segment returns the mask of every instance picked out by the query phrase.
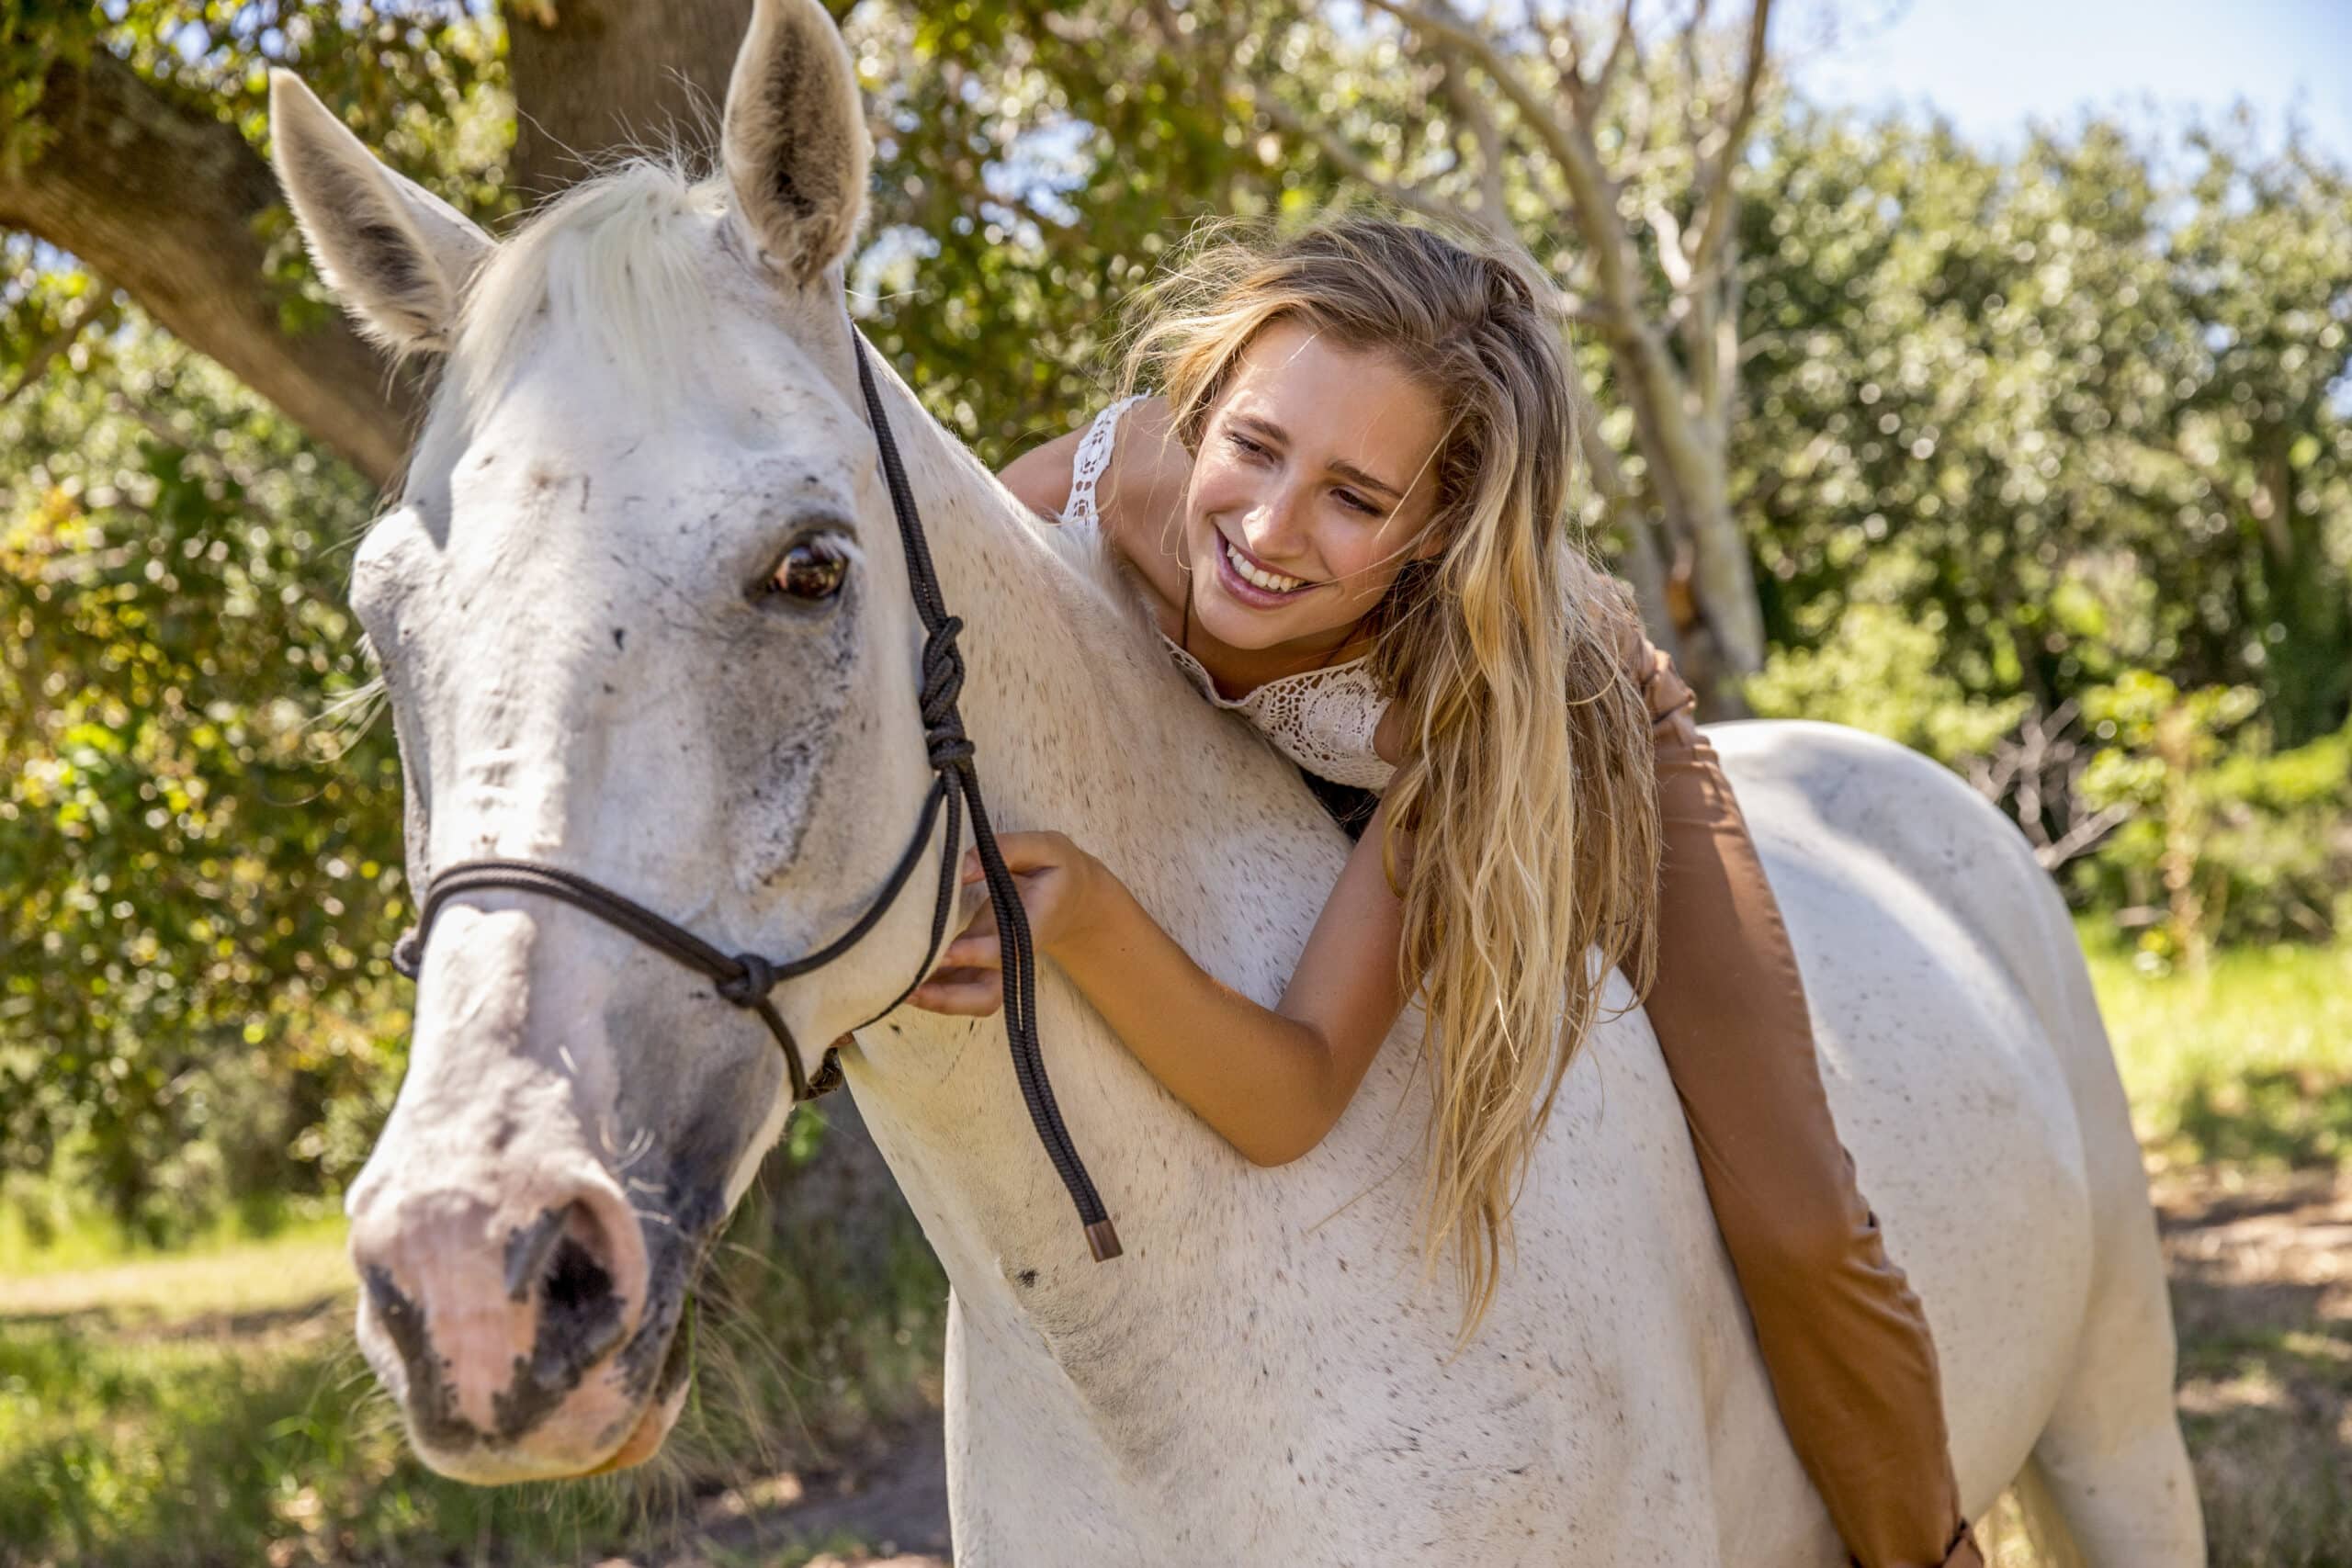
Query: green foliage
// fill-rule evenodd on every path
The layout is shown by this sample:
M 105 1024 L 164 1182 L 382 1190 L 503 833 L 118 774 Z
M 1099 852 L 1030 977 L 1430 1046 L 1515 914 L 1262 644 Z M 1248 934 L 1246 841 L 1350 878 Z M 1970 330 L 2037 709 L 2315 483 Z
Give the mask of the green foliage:
M 398 897 L 398 768 L 388 733 L 321 721 L 363 689 L 368 671 L 343 604 L 341 541 L 368 513 L 366 490 L 220 372 L 130 314 L 122 333 L 77 344 L 62 370 L 0 413 L 0 445 L 39 456 L 17 470 L 0 509 L 0 1171 L 76 1158 L 121 1218 L 154 1233 L 224 1201 L 334 1185 L 352 1171 L 359 1143 L 334 1124 L 380 1097 L 400 1034 L 388 987 L 383 939 Z
M 1915 622 L 1888 605 L 1864 603 L 1849 605 L 1836 632 L 1817 648 L 1779 650 L 1745 692 L 1758 716 L 1813 718 L 1853 726 L 1899 741 L 1950 765 L 1989 751 L 2017 721 L 2029 699 L 2019 694 L 1996 702 L 1972 697 L 1945 666 L 1939 614 Z
M 95 40 L 96 15 L 91 7 L 56 5 L 53 0 L 0 0 L 0 174 L 15 175 L 40 155 L 52 135 L 38 112 L 45 95 L 45 78 L 52 64 L 85 61 Z
M 2027 692 L 2045 709 L 2132 668 L 2165 671 L 2186 684 L 2256 687 L 2283 743 L 2327 732 L 2345 719 L 2352 660 L 2352 408 L 2330 394 L 2352 367 L 2352 182 L 2299 144 L 2262 155 L 2248 127 L 2192 132 L 2178 149 L 2137 141 L 2114 124 L 2094 120 L 2071 140 L 2038 136 L 2015 161 L 1974 152 L 1944 130 L 1815 114 L 1797 107 L 1777 125 L 1745 220 L 1747 410 L 1733 441 L 1776 640 L 1809 644 L 1835 626 L 1866 560 L 1896 550 L 1910 566 L 1893 602 L 1913 617 L 1942 613 L 1951 673 L 1975 697 Z
M 2259 706 L 2258 695 L 2248 688 L 2210 687 L 2184 694 L 2167 677 L 2135 670 L 2110 685 L 2092 689 L 2083 702 L 2084 716 L 2107 745 L 2094 760 L 2083 782 L 2084 793 L 2093 805 L 2125 804 L 2145 808 L 2161 807 L 2165 802 L 2168 778 L 2205 768 L 2222 754 L 2225 733 L 2253 716 Z
M 2158 963 L 2195 957 L 2203 945 L 2320 939 L 2352 930 L 2352 727 L 2287 751 L 2271 752 L 2253 690 L 2215 687 L 2184 694 L 2164 677 L 2138 672 L 2087 695 L 2084 710 L 2104 744 L 2082 776 L 2082 795 L 2092 807 L 2128 806 L 2133 814 L 2074 875 L 2085 902 L 2130 910 L 2166 901 L 2168 919 L 2144 928 L 2141 949 Z

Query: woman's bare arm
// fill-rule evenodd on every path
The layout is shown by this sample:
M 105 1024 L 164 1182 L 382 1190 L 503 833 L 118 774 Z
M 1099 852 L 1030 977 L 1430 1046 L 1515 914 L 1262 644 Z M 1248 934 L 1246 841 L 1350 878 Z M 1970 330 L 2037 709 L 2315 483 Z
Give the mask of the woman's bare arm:
M 1408 998 L 1397 976 L 1403 905 L 1386 883 L 1379 851 L 1388 826 L 1385 801 L 1374 812 L 1327 900 L 1283 994 L 1272 1010 L 1264 1009 L 1209 975 L 1153 919 L 1116 877 L 1102 872 L 1085 916 L 1048 950 L 1148 1070 L 1248 1158 L 1263 1167 L 1287 1163 L 1314 1148 L 1339 1121 Z
M 1267 1010 L 1210 976 L 1158 924 L 1116 876 L 1055 834 L 1000 834 L 1043 949 L 1061 965 L 1148 1069 L 1249 1159 L 1265 1167 L 1285 1163 L 1313 1149 L 1338 1122 L 1408 999 L 1396 975 L 1403 903 L 1387 886 L 1380 857 L 1388 820 L 1385 803 L 1376 807 L 1328 898 L 1281 999 Z M 1182 494 L 1191 457 L 1169 434 L 1164 405 L 1156 396 L 1130 408 L 1098 488 L 1097 509 L 1109 533 L 1114 515 L 1154 515 Z M 1002 1005 L 993 916 L 984 908 L 911 999 L 934 1010 L 985 1014 Z M 1070 488 L 1081 428 L 1016 457 L 997 476 L 1035 512 L 1058 522 Z M 1060 886 L 1083 890 L 1071 915 L 1037 907 L 1033 899 L 1059 903 L 1065 893 L 1044 891 L 1047 880 L 1070 870 Z M 1401 741 L 1394 712 L 1384 716 L 1374 748 L 1394 763 Z

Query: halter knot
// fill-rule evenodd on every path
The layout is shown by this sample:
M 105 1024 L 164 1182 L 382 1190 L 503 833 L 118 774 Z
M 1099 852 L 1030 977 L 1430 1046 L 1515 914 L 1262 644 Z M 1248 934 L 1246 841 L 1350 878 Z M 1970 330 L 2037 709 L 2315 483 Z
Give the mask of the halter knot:
M 947 724 L 926 731 L 926 746 L 930 765 L 935 772 L 967 764 L 976 753 L 976 745 L 963 731 L 959 723 L 951 717 Z
M 934 773 L 953 769 L 968 772 L 977 748 L 963 729 L 957 704 L 966 671 L 963 658 L 955 641 L 964 624 L 960 616 L 945 615 L 926 639 L 922 653 L 919 709 L 924 728 L 927 757 Z
M 412 980 L 416 979 L 421 972 L 423 931 L 419 925 L 411 925 L 396 941 L 390 952 L 390 961 L 396 972 Z
M 955 714 L 966 671 L 963 658 L 955 640 L 964 624 L 960 617 L 950 615 L 926 637 L 922 655 L 922 675 L 918 696 L 920 712 L 926 728 L 935 728 L 942 719 Z
M 741 967 L 738 975 L 716 982 L 716 989 L 721 998 L 740 1008 L 756 1007 L 767 998 L 776 983 L 775 966 L 757 953 L 745 953 L 735 955 L 734 962 Z

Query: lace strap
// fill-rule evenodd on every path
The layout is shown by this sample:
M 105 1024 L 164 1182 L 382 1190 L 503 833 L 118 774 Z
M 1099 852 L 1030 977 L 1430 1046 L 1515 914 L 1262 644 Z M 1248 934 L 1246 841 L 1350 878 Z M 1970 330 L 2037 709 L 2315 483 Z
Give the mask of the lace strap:
M 1072 486 L 1062 513 L 1065 523 L 1099 522 L 1096 502 L 1096 485 L 1113 453 L 1118 418 L 1127 407 L 1150 394 L 1137 393 L 1107 406 L 1090 423 L 1074 456 Z

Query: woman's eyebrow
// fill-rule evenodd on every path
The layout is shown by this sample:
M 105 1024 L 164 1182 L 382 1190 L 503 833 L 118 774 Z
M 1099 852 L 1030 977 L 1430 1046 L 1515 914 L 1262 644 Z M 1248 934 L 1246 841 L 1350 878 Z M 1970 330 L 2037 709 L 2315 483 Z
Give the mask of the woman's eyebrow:
M 1393 500 L 1402 501 L 1403 491 L 1349 462 L 1342 459 L 1328 464 L 1329 470 L 1365 488 L 1382 492 Z M 1279 426 L 1259 416 L 1245 414 L 1235 417 L 1230 423 L 1236 425 L 1254 428 L 1279 443 L 1288 444 L 1290 438 Z

